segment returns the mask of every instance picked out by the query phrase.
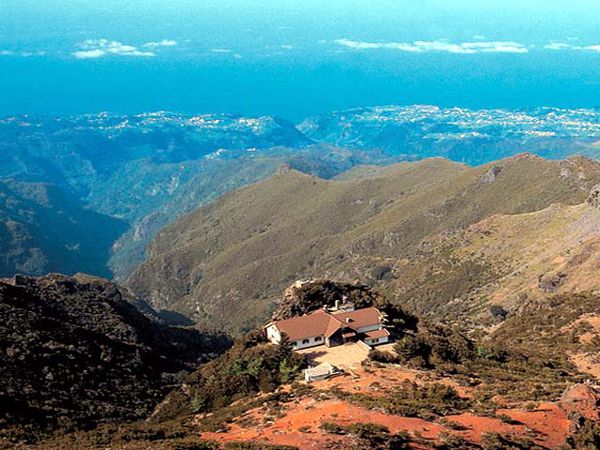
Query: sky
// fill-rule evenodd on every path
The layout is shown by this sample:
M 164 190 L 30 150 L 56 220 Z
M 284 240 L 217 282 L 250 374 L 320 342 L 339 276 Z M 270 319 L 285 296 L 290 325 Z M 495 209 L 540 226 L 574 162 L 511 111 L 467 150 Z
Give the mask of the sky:
M 59 115 L 105 111 L 120 113 L 167 110 L 191 113 L 230 112 L 252 115 L 277 115 L 293 120 L 328 111 L 353 107 L 389 104 L 428 104 L 477 108 L 550 106 L 594 108 L 600 105 L 600 1 L 580 0 L 476 0 L 392 0 L 102 0 L 0 0 L 0 115 L 25 114 Z

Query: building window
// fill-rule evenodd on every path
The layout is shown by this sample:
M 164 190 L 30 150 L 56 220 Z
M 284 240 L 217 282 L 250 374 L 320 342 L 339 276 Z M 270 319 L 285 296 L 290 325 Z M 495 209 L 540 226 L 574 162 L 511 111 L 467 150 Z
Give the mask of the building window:
M 303 341 L 302 339 L 302 344 L 308 344 L 310 342 L 309 339 L 304 339 Z
M 315 342 L 319 342 L 322 341 L 322 337 L 320 336 L 319 336 L 315 338 Z
M 372 343 L 376 343 L 380 340 L 377 338 L 373 339 L 372 338 Z

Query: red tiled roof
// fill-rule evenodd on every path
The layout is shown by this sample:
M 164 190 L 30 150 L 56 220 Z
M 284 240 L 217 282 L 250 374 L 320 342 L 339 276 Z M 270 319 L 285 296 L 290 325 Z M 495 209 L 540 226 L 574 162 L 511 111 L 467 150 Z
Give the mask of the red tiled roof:
M 322 309 L 318 310 L 304 316 L 273 322 L 279 331 L 285 334 L 293 341 L 319 336 L 324 336 L 328 337 L 332 335 L 341 328 L 347 327 L 356 330 L 364 327 L 381 323 L 381 315 L 378 309 L 371 307 L 353 311 L 340 313 L 332 314 Z
M 370 307 L 348 312 L 334 313 L 332 316 L 349 327 L 356 329 L 379 324 L 381 323 L 381 314 L 377 308 L 373 307 Z
M 279 321 L 273 322 L 274 324 L 280 332 L 285 334 L 293 341 L 313 337 L 325 335 L 332 318 L 325 310 L 318 310 L 307 315 Z
M 382 330 L 377 330 L 366 332 L 364 333 L 367 338 L 372 339 L 380 338 L 390 336 L 390 332 L 386 329 L 380 329 Z

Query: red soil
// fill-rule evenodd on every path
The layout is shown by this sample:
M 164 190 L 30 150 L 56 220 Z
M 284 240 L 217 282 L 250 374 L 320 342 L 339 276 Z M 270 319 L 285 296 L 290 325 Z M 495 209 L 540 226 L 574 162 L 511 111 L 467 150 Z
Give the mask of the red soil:
M 284 404 L 277 417 L 264 421 L 263 410 L 257 409 L 247 413 L 243 419 L 253 418 L 252 425 L 242 425 L 234 422 L 227 431 L 220 433 L 202 433 L 202 438 L 223 442 L 253 440 L 272 444 L 296 446 L 300 449 L 349 448 L 353 441 L 352 437 L 322 433 L 319 427 L 324 421 L 344 425 L 359 423 L 373 423 L 385 426 L 393 433 L 404 431 L 428 440 L 436 441 L 442 431 L 458 435 L 473 443 L 481 443 L 482 435 L 487 432 L 495 432 L 504 435 L 516 435 L 530 439 L 547 448 L 555 448 L 563 444 L 569 432 L 570 422 L 567 416 L 569 412 L 582 406 L 588 410 L 592 400 L 584 389 L 574 389 L 571 394 L 567 393 L 561 402 L 541 404 L 535 410 L 515 409 L 501 409 L 496 412 L 508 416 L 516 422 L 512 425 L 494 417 L 480 417 L 470 413 L 446 417 L 447 420 L 463 425 L 464 430 L 453 430 L 439 423 L 430 422 L 419 418 L 403 417 L 366 409 L 338 399 L 319 400 L 310 398 Z M 312 384 L 316 389 L 325 390 L 335 387 L 351 392 L 362 392 L 374 395 L 383 395 L 384 391 L 400 385 L 406 380 L 422 383 L 425 377 L 418 372 L 387 367 L 368 373 L 360 370 L 356 377 L 345 376 Z M 453 384 L 451 380 L 443 379 L 434 381 Z M 461 389 L 463 396 L 466 389 Z
M 454 432 L 467 440 L 476 443 L 481 443 L 482 435 L 488 432 L 494 432 L 504 435 L 515 435 L 529 438 L 538 444 L 550 448 L 555 448 L 563 444 L 569 432 L 570 422 L 567 417 L 567 413 L 555 404 L 550 403 L 540 405 L 535 411 L 501 409 L 496 413 L 506 415 L 515 420 L 515 424 L 508 424 L 495 417 L 480 417 L 469 413 L 455 416 L 447 416 L 446 418 L 463 426 L 468 429 L 461 431 Z
M 420 419 L 388 415 L 383 413 L 364 409 L 339 400 L 318 401 L 311 399 L 306 399 L 296 405 L 282 418 L 269 425 L 247 429 L 235 424 L 225 433 L 203 433 L 202 438 L 222 442 L 252 440 L 257 440 L 274 444 L 295 446 L 301 449 L 318 449 L 323 448 L 326 442 L 335 442 L 341 445 L 351 439 L 346 436 L 334 436 L 321 433 L 319 426 L 324 422 L 331 422 L 341 425 L 349 425 L 355 423 L 374 423 L 386 426 L 393 433 L 409 430 L 420 433 L 425 438 L 435 439 L 444 428 L 443 426 Z

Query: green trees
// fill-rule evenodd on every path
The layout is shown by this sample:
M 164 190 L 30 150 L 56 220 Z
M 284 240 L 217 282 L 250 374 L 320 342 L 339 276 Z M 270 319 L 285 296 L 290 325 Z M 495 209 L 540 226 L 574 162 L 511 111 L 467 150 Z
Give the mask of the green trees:
M 448 363 L 459 363 L 472 359 L 475 355 L 475 346 L 473 342 L 462 334 L 448 327 L 440 325 L 434 325 L 421 329 L 417 334 L 407 334 L 398 341 L 394 347 L 395 352 L 397 353 L 399 362 L 406 363 L 416 367 L 433 367 Z
M 220 357 L 202 367 L 188 378 L 187 383 L 190 387 L 191 409 L 194 413 L 211 410 L 226 405 L 239 398 L 258 392 L 270 392 L 276 389 L 279 385 L 289 383 L 295 379 L 304 363 L 303 357 L 294 352 L 288 342 L 284 341 L 281 345 L 274 345 L 266 343 L 253 333 L 244 339 L 237 342 L 234 347 Z

